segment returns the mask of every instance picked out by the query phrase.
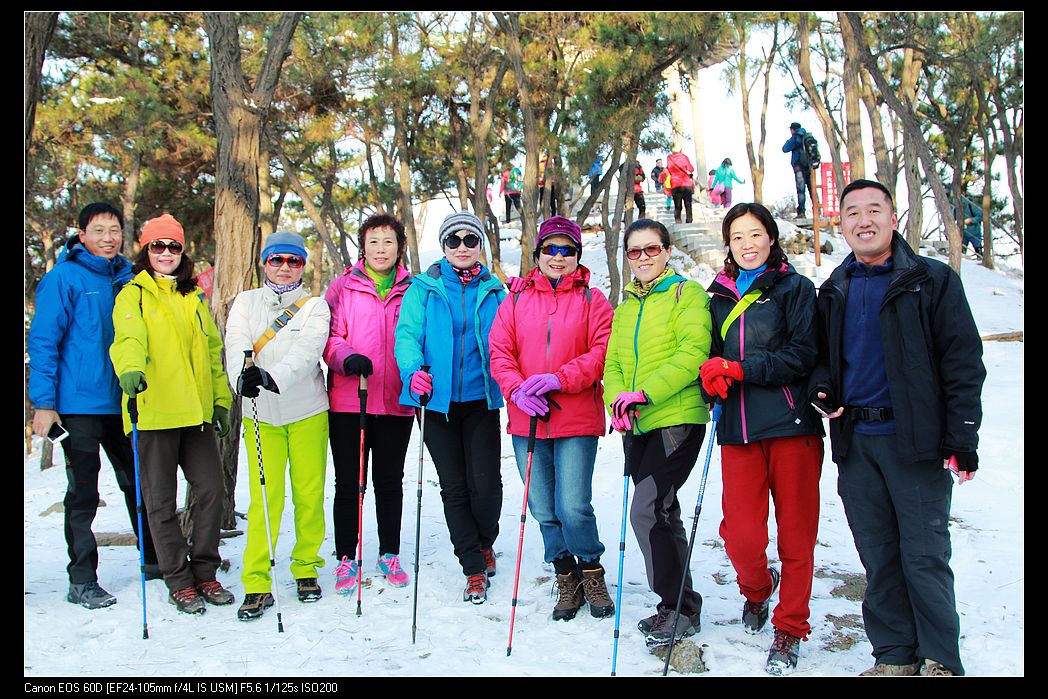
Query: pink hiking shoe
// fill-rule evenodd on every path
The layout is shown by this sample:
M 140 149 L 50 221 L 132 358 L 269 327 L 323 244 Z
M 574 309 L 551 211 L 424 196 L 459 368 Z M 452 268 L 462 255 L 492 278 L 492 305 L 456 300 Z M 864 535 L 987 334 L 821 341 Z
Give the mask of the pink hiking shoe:
M 356 591 L 360 578 L 359 571 L 355 560 L 349 560 L 347 555 L 343 557 L 334 572 L 336 581 L 335 586 L 336 594 L 345 595 L 351 594 Z
M 409 581 L 409 575 L 401 568 L 398 556 L 394 554 L 382 554 L 378 560 L 377 565 L 380 573 L 384 575 L 391 586 L 398 588 L 407 586 Z

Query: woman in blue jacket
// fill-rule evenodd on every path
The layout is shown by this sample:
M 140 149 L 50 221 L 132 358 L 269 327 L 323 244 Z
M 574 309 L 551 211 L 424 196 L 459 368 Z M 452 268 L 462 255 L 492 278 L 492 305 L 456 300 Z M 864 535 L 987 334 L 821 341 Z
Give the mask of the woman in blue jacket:
M 418 407 L 421 395 L 431 396 L 425 410 L 439 414 L 428 419 L 424 437 L 438 473 L 445 516 L 456 555 L 468 580 L 462 600 L 482 605 L 495 570 L 494 543 L 497 536 L 502 500 L 499 409 L 504 405 L 500 390 L 489 371 L 488 335 L 500 303 L 506 295 L 502 283 L 479 262 L 484 236 L 481 220 L 466 211 L 450 214 L 440 226 L 440 241 L 445 257 L 414 278 L 404 297 L 396 331 L 395 355 L 404 386 L 400 403 Z

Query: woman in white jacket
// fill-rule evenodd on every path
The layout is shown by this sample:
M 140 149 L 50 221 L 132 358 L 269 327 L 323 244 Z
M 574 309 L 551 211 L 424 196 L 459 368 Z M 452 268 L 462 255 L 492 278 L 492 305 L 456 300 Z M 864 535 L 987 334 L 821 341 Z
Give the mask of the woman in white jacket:
M 230 308 L 225 340 L 227 374 L 239 394 L 256 400 L 272 542 L 275 549 L 285 497 L 285 470 L 289 462 L 296 537 L 290 566 L 300 602 L 314 602 L 322 597 L 316 570 L 325 564 L 318 552 L 325 535 L 323 503 L 328 435 L 328 400 L 320 361 L 329 331 L 330 313 L 324 299 L 310 296 L 301 281 L 307 254 L 302 238 L 291 232 L 276 232 L 267 237 L 262 254 L 266 278 L 263 287 L 239 293 Z M 246 405 L 243 419 L 249 465 L 250 501 L 242 577 L 246 598 L 237 613 L 240 620 L 257 619 L 272 603 L 270 569 L 254 425 Z M 254 366 L 244 368 L 246 349 L 254 352 Z

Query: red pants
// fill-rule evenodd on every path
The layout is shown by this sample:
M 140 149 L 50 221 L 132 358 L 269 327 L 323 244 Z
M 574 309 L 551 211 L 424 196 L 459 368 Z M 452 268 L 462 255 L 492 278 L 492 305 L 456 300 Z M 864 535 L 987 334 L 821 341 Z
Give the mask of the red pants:
M 744 445 L 725 445 L 721 446 L 723 487 L 722 504 L 723 518 L 720 529 L 727 553 L 736 571 L 740 591 L 748 601 L 757 602 L 767 599 L 772 591 L 772 579 L 768 571 L 767 547 L 768 543 L 769 491 L 775 503 L 778 553 L 782 565 L 779 601 L 773 612 L 772 625 L 798 638 L 806 638 L 810 628 L 808 621 L 820 503 L 819 482 L 824 451 L 822 438 L 813 435 L 771 438 Z

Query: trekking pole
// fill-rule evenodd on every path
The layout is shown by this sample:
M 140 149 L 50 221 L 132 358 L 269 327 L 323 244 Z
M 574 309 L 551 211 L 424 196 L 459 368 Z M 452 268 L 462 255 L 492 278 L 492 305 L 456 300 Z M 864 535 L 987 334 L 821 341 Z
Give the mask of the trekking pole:
M 551 408 L 543 417 L 532 416 L 530 422 L 522 510 L 515 578 L 513 591 L 508 643 L 507 650 L 507 657 L 511 656 L 513 634 L 517 601 L 520 570 L 526 518 L 531 471 L 535 446 L 538 420 L 549 421 L 552 408 L 560 408 L 552 398 L 546 396 Z
M 425 408 L 431 397 L 430 393 L 420 395 L 419 399 L 420 405 L 420 412 L 419 416 L 420 426 L 419 455 L 417 487 L 416 532 L 415 543 L 413 608 L 412 617 L 412 643 L 414 644 L 416 639 L 417 619 L 418 580 L 420 565 L 419 561 L 420 553 L 421 512 L 423 473 L 424 445 L 425 415 Z M 430 369 L 429 365 L 422 365 L 420 369 L 428 374 Z
M 663 670 L 663 676 L 667 676 L 672 651 L 675 643 L 685 585 L 689 573 L 690 563 L 696 536 L 698 520 L 700 515 L 714 443 L 716 428 L 721 412 L 721 403 L 715 403 L 708 433 L 708 444 L 704 468 L 697 499 L 689 543 L 675 610 L 674 622 Z
M 132 427 L 132 438 L 136 499 L 137 521 L 138 526 L 137 537 L 140 560 L 140 565 L 142 596 L 143 626 L 143 639 L 149 639 L 148 631 L 146 601 L 146 587 L 144 555 L 142 507 L 142 496 L 139 466 L 138 433 L 137 423 L 138 419 L 137 398 L 133 396 L 128 398 L 127 404 L 129 416 Z
M 366 458 L 365 439 L 367 388 L 367 377 L 362 374 L 359 378 L 358 394 L 360 402 L 360 428 L 359 443 L 360 447 L 359 468 L 358 522 L 358 544 L 357 567 L 358 580 L 357 589 L 358 595 L 356 615 L 361 617 L 362 585 L 363 580 L 362 571 L 362 553 L 363 503 L 366 484 Z
M 613 653 L 611 675 L 616 677 L 617 653 L 619 644 L 620 630 L 621 603 L 624 557 L 626 542 L 626 530 L 629 484 L 629 460 L 630 446 L 627 441 L 627 437 L 633 438 L 628 434 L 623 434 L 624 448 L 624 471 L 622 512 L 619 548 L 619 562 L 616 595 Z
M 254 397 L 250 399 L 252 408 L 252 419 L 254 428 L 256 447 L 256 453 L 264 516 L 267 543 L 270 560 L 271 591 L 277 608 L 277 614 L 278 633 L 283 633 L 282 612 L 280 601 L 276 590 L 278 586 L 275 579 L 276 572 L 274 547 L 272 538 L 265 478 L 261 448 L 260 431 L 257 410 L 257 401 Z M 254 366 L 252 350 L 245 350 L 244 369 Z

